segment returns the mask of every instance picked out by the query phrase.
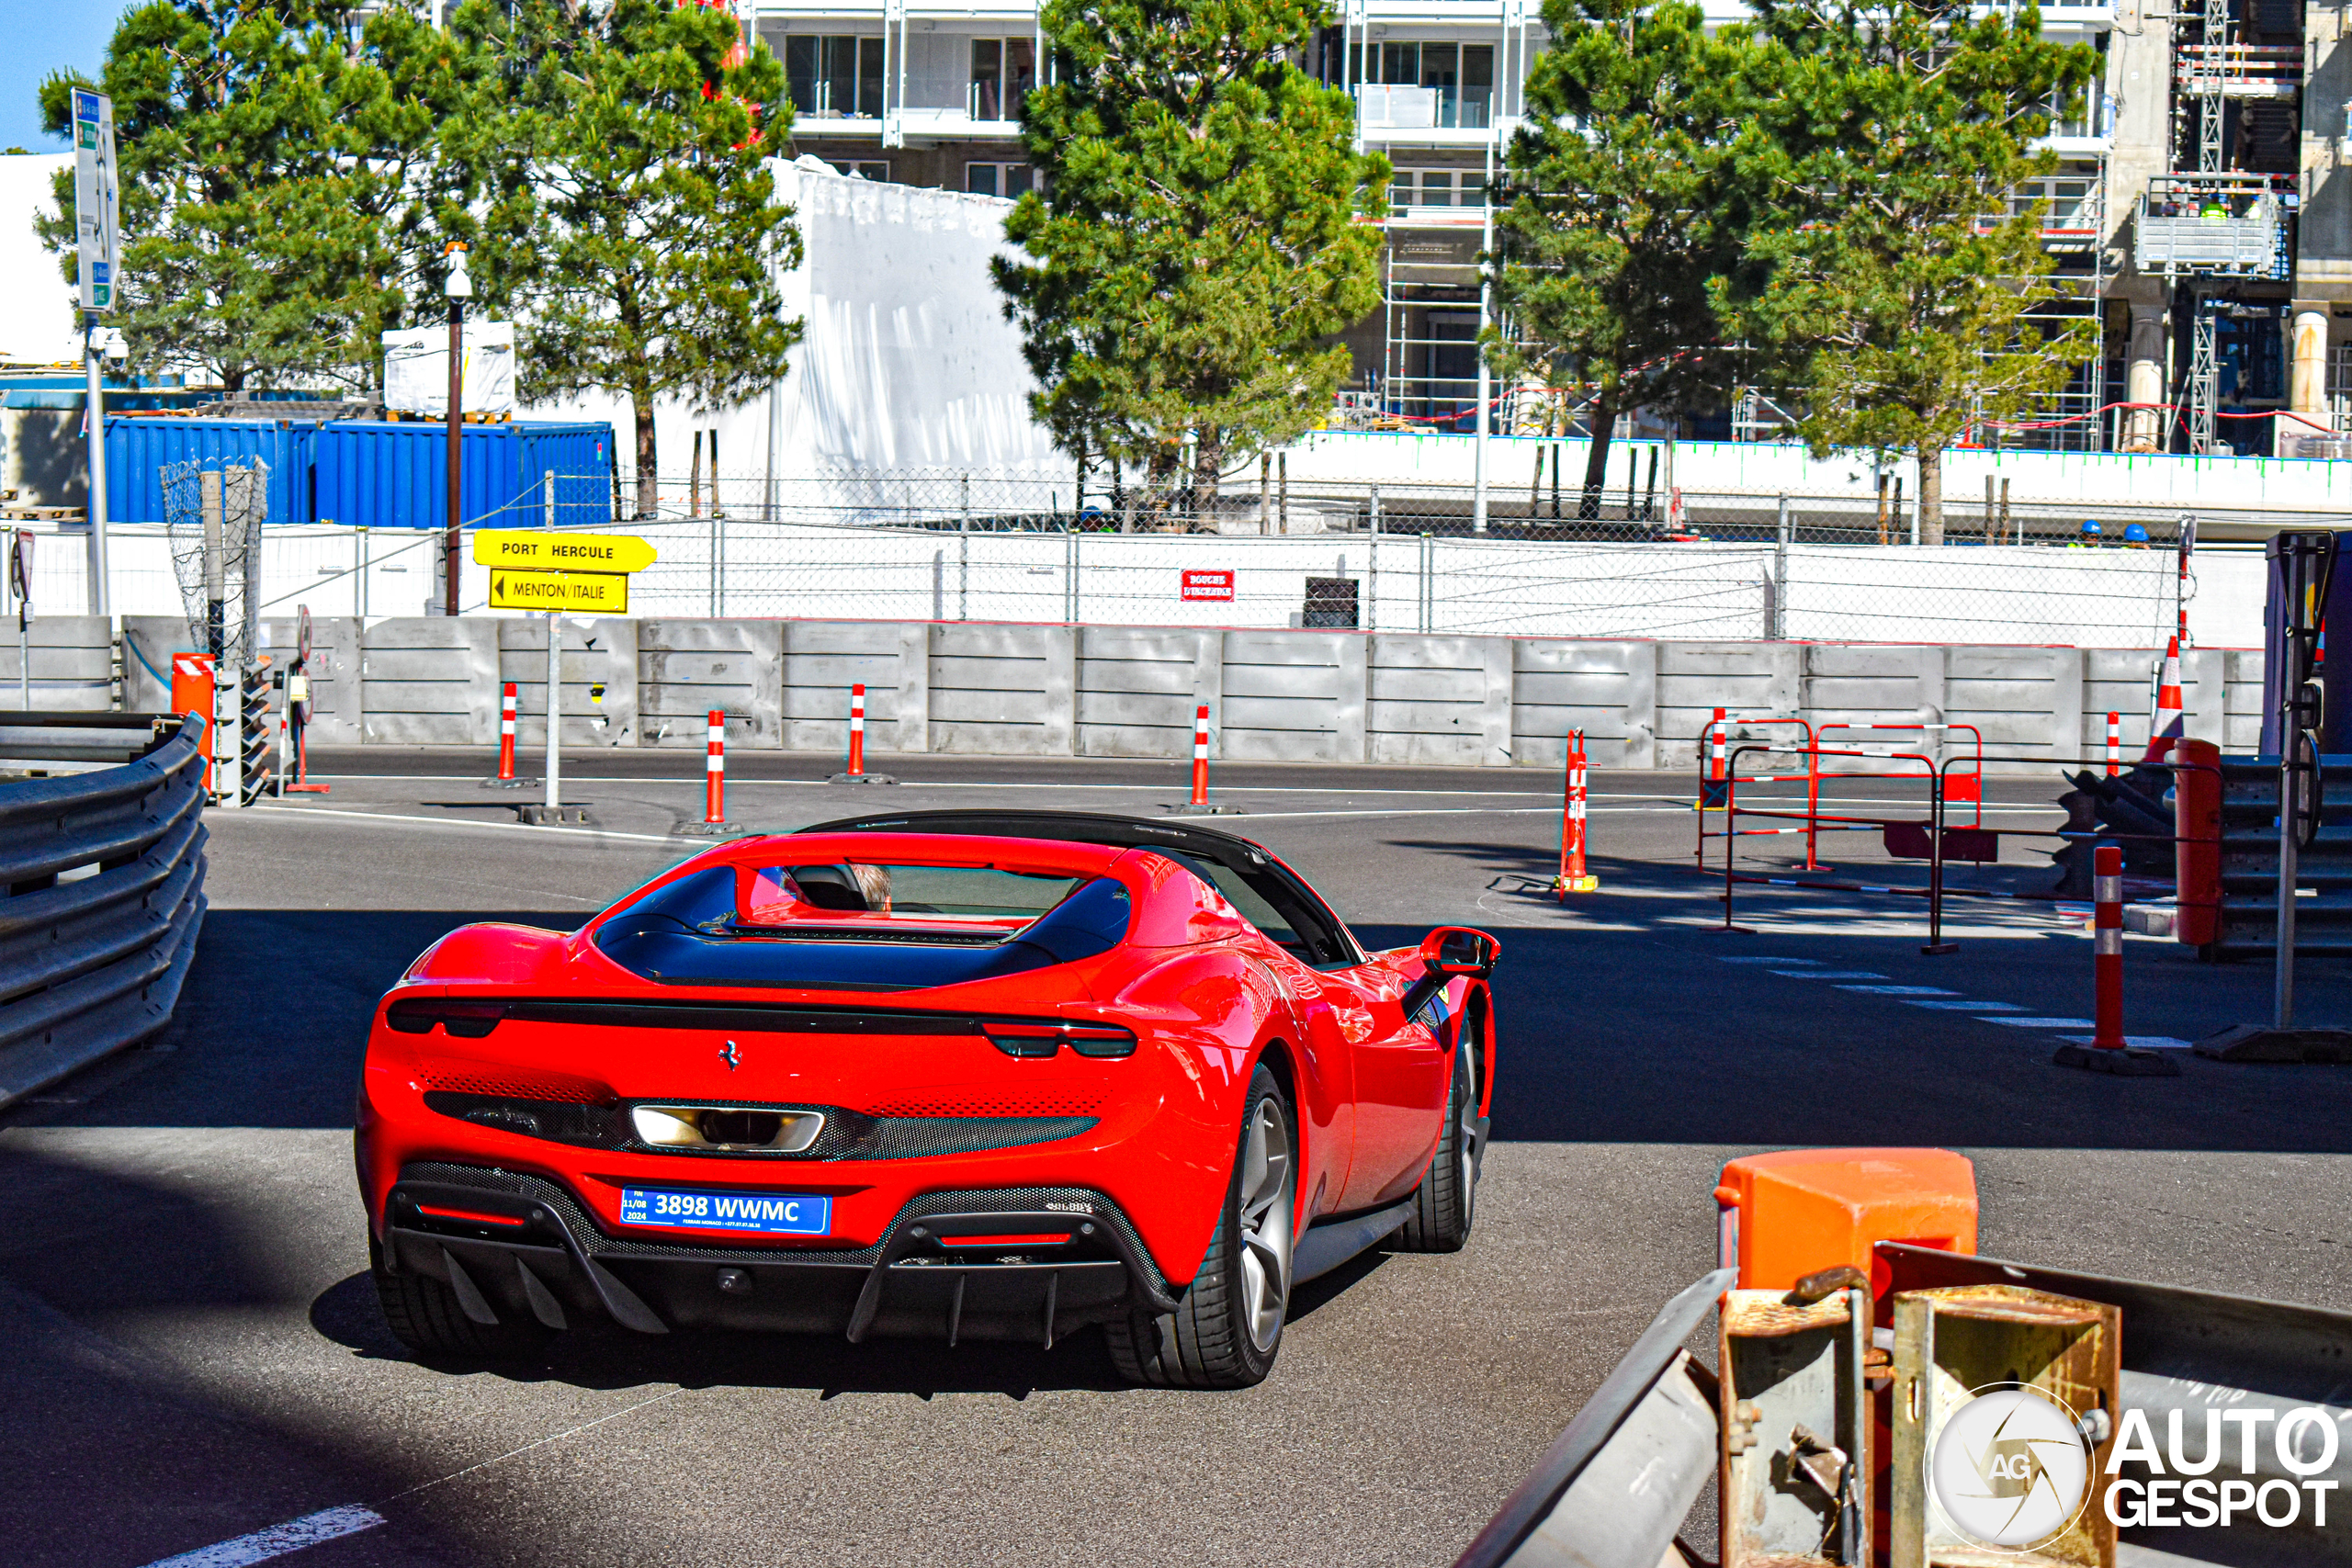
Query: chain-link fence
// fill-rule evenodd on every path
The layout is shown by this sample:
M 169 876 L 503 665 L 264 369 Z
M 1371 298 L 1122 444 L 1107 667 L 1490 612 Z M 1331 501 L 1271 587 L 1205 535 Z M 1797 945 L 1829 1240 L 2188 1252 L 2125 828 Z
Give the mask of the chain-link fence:
M 255 657 L 263 563 L 263 521 L 268 510 L 269 465 L 257 459 L 249 466 L 206 468 L 195 460 L 166 464 L 161 474 L 165 513 L 164 533 L 188 626 L 189 646 L 211 651 L 227 670 L 243 670 Z
M 1494 635 L 1826 640 L 2049 642 L 2134 647 L 2160 641 L 2177 614 L 2178 570 L 2170 549 L 2061 548 L 2056 518 L 2012 512 L 2003 542 L 1923 547 L 1878 541 L 1875 513 L 1844 498 L 1707 497 L 1672 525 L 1623 517 L 1553 529 L 1546 519 L 1491 515 L 1487 535 L 1475 535 L 1464 498 L 1429 487 L 1392 498 L 1371 488 L 1271 496 L 1261 521 L 1256 500 L 1188 518 L 1095 505 L 1073 513 L 1043 481 L 1000 479 L 942 490 L 902 475 L 847 481 L 797 480 L 776 520 L 720 506 L 706 514 L 620 521 L 615 525 L 652 541 L 659 558 L 629 583 L 632 614 L 1307 627 Z M 558 513 L 577 520 L 602 476 L 559 479 Z
M 662 477 L 652 515 L 635 518 L 637 488 L 628 474 L 562 481 L 561 526 L 599 507 L 615 518 L 646 522 L 724 520 L 982 533 L 1051 531 L 1248 535 L 1282 537 L 1340 532 L 1634 543 L 1760 542 L 1905 546 L 1924 543 L 1919 502 L 1891 474 L 1870 492 L 1826 494 L 1677 491 L 1655 444 L 1626 446 L 1607 483 L 1588 492 L 1580 471 L 1555 443 L 1523 445 L 1498 457 L 1487 488 L 1483 531 L 1474 491 L 1461 484 L 1291 482 L 1278 465 L 1248 465 L 1225 477 L 1216 491 L 1149 489 L 1103 468 L 1080 478 L 1074 466 L 1051 472 L 931 469 Z M 2120 501 L 2091 504 L 1962 491 L 1943 496 L 1941 529 L 1945 544 L 2164 546 L 2177 539 L 2183 510 Z M 511 507 L 512 525 L 535 525 L 544 502 L 535 494 Z

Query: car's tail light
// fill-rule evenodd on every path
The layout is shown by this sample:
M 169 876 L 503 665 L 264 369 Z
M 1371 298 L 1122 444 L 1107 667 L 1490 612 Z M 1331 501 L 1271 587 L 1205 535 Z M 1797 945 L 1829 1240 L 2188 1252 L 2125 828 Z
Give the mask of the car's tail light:
M 479 1038 L 489 1035 L 505 1015 L 505 1009 L 498 1003 L 430 998 L 418 998 L 393 1002 L 387 1010 L 386 1022 L 396 1032 L 413 1034 L 429 1033 L 438 1024 L 452 1037 Z
M 980 1027 L 996 1048 L 1013 1057 L 1053 1057 L 1065 1043 L 1079 1055 L 1093 1057 L 1122 1057 L 1133 1055 L 1138 1043 L 1132 1031 L 1117 1026 L 1089 1023 L 1011 1021 L 984 1021 Z

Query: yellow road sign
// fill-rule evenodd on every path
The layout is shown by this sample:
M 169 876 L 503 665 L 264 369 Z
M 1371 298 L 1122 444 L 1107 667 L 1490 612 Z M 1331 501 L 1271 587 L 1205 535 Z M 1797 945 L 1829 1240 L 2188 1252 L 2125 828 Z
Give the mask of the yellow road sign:
M 489 603 L 491 607 L 545 611 L 586 612 L 616 615 L 628 614 L 628 577 L 620 573 L 492 570 Z
M 518 570 L 625 573 L 643 570 L 656 560 L 656 551 L 646 539 L 631 536 L 530 530 L 479 531 L 474 536 L 474 561 L 480 565 Z

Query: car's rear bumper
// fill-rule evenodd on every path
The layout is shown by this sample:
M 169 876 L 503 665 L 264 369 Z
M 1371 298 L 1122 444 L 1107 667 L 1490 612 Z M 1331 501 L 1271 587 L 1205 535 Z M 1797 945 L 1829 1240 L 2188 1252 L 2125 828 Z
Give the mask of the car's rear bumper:
M 566 1187 L 543 1178 L 465 1165 L 422 1161 L 403 1167 L 387 1203 L 382 1232 L 384 1266 L 447 1281 L 470 1317 L 563 1325 L 601 1316 L 642 1332 L 719 1328 L 883 1337 L 1052 1340 L 1129 1306 L 1172 1309 L 1170 1291 L 1125 1213 L 1104 1194 L 1083 1189 L 1005 1189 L 931 1192 L 907 1201 L 876 1245 L 856 1251 L 716 1247 L 638 1241 L 606 1235 Z

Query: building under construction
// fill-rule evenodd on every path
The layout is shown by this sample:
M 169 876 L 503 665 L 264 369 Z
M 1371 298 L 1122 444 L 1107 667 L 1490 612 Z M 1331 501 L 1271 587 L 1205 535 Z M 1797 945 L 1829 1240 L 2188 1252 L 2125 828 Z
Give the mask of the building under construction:
M 2045 202 L 2044 238 L 2055 265 L 2035 313 L 2052 328 L 2087 319 L 2099 346 L 2064 390 L 1989 441 L 2034 449 L 2352 455 L 2352 136 L 2334 55 L 2342 47 L 2346 11 L 2291 0 L 2182 0 L 2170 11 L 2136 0 L 2051 0 L 2041 11 L 2045 36 L 2095 47 L 2102 70 L 2086 101 L 2051 128 L 2056 170 L 2011 199 Z M 1359 422 L 1466 431 L 1476 405 L 1476 337 L 1483 319 L 1477 258 L 1490 235 L 1486 190 L 1523 106 L 1520 86 L 1549 39 L 1532 0 L 1341 0 L 1303 64 L 1357 99 L 1359 143 L 1394 164 L 1380 309 L 1347 334 L 1357 371 L 1348 395 Z M 874 180 L 1018 196 L 1034 179 L 1017 137 L 1017 106 L 1046 57 L 1035 7 L 1022 0 L 748 0 L 758 31 L 786 63 L 796 110 L 794 148 Z M 1786 423 L 1768 400 L 1730 388 L 1721 408 L 1684 424 L 1694 437 L 1770 439 Z M 1713 22 L 1746 17 L 1737 0 L 1705 0 Z M 1510 416 L 1560 421 L 1559 404 Z

